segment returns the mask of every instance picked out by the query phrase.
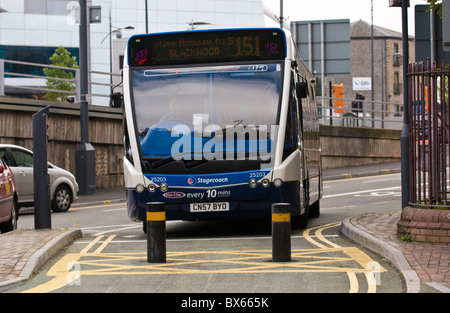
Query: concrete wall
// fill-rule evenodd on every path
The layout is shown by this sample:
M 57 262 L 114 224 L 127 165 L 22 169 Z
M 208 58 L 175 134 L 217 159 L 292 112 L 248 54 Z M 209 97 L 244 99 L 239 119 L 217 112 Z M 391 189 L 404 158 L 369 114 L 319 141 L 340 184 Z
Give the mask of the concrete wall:
M 346 127 L 327 126 L 321 125 L 320 130 L 322 154 L 322 165 L 324 169 L 331 168 L 336 168 L 383 162 L 399 161 L 401 156 L 401 148 L 400 144 L 401 130 L 395 130 Z
M 46 106 L 50 106 L 48 138 L 48 160 L 54 164 L 75 173 L 75 150 L 80 141 L 80 131 L 79 108 L 77 104 L 61 103 L 4 97 L 0 97 L 0 143 L 8 143 L 20 145 L 32 150 L 32 115 Z M 327 126 L 321 125 L 320 131 L 321 139 L 323 168 L 334 168 L 389 161 L 400 160 L 400 137 L 401 131 L 376 129 Z M 96 183 L 98 188 L 123 186 L 123 137 L 122 110 L 101 106 L 89 106 L 90 125 L 89 133 L 90 143 L 95 147 L 96 159 Z
M 0 97 L 0 143 L 7 143 L 20 145 L 32 150 L 33 145 L 32 132 L 32 115 L 49 104 L 50 110 L 48 118 L 49 127 L 48 132 L 48 161 L 75 174 L 75 150 L 81 139 L 79 106 L 74 104 L 10 98 L 6 97 Z M 90 106 L 89 139 L 95 149 L 96 159 L 96 184 L 98 188 L 123 186 L 123 138 L 122 113 L 121 109 L 113 109 L 108 107 Z

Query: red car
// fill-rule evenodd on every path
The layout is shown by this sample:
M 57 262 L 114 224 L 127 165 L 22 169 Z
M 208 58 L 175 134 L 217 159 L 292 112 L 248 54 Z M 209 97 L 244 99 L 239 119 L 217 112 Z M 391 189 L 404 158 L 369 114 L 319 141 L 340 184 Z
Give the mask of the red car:
M 0 156 L 0 232 L 3 233 L 17 229 L 17 222 L 18 212 L 17 197 L 14 177 L 12 172 Z

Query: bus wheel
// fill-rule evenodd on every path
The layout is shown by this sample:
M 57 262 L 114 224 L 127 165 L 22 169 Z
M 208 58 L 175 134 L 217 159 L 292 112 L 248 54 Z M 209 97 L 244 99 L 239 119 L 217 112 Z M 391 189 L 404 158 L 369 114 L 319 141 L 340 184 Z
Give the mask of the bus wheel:
M 310 206 L 310 208 L 308 216 L 312 218 L 318 218 L 320 215 L 320 200 L 318 200 Z
M 308 215 L 305 211 L 305 213 L 301 215 L 291 216 L 291 228 L 296 229 L 306 229 L 307 225 Z

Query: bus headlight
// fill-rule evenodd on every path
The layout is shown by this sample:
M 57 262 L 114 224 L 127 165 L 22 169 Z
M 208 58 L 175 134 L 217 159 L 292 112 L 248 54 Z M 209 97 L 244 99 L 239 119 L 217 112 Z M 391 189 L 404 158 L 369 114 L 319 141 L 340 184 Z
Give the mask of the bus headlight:
M 269 187 L 270 183 L 271 182 L 267 179 L 263 179 L 261 182 L 261 185 L 266 188 Z
M 156 185 L 152 184 L 149 184 L 148 189 L 149 192 L 154 192 L 156 189 Z
M 136 192 L 138 193 L 142 193 L 145 189 L 144 185 L 140 184 L 136 186 Z
M 167 184 L 165 183 L 161 183 L 160 186 L 160 191 L 162 192 L 166 192 L 168 189 L 169 188 Z
M 282 180 L 280 178 L 276 178 L 273 183 L 274 183 L 274 186 L 277 187 L 281 187 L 282 183 Z
M 254 180 L 253 178 L 249 180 L 249 185 L 251 188 L 255 188 L 257 186 L 257 182 L 255 178 Z

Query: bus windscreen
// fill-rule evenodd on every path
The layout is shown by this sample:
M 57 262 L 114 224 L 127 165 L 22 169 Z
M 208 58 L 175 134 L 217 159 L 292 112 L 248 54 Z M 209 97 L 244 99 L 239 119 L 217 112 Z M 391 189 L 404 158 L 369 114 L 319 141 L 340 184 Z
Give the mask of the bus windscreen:
M 255 29 L 251 30 L 237 30 L 195 31 L 183 32 L 181 37 L 180 32 L 156 34 L 150 34 L 134 36 L 128 41 L 128 62 L 129 66 L 146 66 L 173 65 L 238 61 L 282 60 L 286 57 L 285 38 L 284 33 L 278 29 Z
M 279 109 L 280 93 L 283 68 L 281 62 L 265 62 L 267 63 L 213 66 L 148 69 L 135 69 L 132 73 L 134 109 L 142 156 L 148 158 L 168 157 L 177 158 L 190 158 L 194 155 L 201 154 L 206 158 L 212 157 L 221 159 L 229 153 L 231 142 L 231 152 L 260 154 L 262 150 L 270 154 L 273 138 L 273 126 L 277 125 L 277 113 Z M 213 152 L 211 156 L 205 155 L 205 150 Z M 236 134 L 241 140 L 233 139 Z M 177 146 L 182 143 L 183 149 Z

